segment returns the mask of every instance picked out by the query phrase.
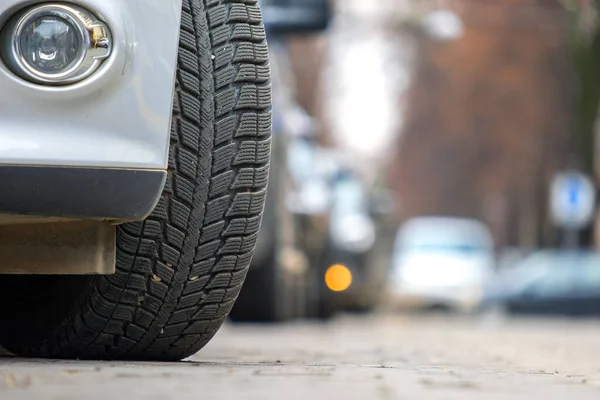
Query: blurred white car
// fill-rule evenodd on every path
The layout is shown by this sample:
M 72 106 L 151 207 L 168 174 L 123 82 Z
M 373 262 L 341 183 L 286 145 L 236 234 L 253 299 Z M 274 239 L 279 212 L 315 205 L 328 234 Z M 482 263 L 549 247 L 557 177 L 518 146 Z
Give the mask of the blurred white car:
M 483 295 L 484 288 L 493 274 L 495 262 L 493 240 L 489 229 L 480 221 L 445 217 L 421 217 L 409 221 L 399 231 L 396 241 L 390 282 L 391 298 L 393 304 L 401 307 L 438 308 L 457 311 L 471 311 L 476 309 Z

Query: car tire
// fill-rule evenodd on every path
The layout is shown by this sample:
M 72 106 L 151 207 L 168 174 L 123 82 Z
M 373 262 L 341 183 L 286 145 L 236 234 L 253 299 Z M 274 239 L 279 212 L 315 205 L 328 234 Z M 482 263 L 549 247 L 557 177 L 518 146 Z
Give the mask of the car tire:
M 273 141 L 274 154 L 271 161 L 273 170 L 269 178 L 269 194 L 257 247 L 257 253 L 249 270 L 244 286 L 230 315 L 233 322 L 249 322 L 272 323 L 284 322 L 302 316 L 299 307 L 301 293 L 302 273 L 296 274 L 292 273 L 299 268 L 290 268 L 288 255 L 292 252 L 296 253 L 296 230 L 294 217 L 287 208 L 286 203 L 287 190 L 289 179 L 287 168 L 287 148 L 285 139 L 281 137 L 275 137 Z
M 318 266 L 311 271 L 309 280 L 311 284 L 309 292 L 307 308 L 309 311 L 309 317 L 315 319 L 322 321 L 328 321 L 333 319 L 342 310 L 338 302 L 338 293 L 333 292 L 328 288 L 324 278 L 329 267 L 330 266 L 337 263 L 337 258 L 332 257 L 332 244 L 330 238 L 327 237 L 320 257 L 316 257 L 312 263 Z
M 245 322 L 276 323 L 286 321 L 294 317 L 292 305 L 290 301 L 291 288 L 286 284 L 274 259 L 259 268 L 249 271 L 244 287 L 241 292 L 239 298 L 240 301 L 235 305 L 231 313 L 231 319 L 235 322 Z
M 0 278 L 0 344 L 17 356 L 93 359 L 179 360 L 194 354 L 210 340 L 226 319 L 240 291 L 251 260 L 263 212 L 270 159 L 271 95 L 267 45 L 257 0 L 184 0 L 173 110 L 167 182 L 157 207 L 145 221 L 118 226 L 116 274 L 107 276 L 5 276 Z

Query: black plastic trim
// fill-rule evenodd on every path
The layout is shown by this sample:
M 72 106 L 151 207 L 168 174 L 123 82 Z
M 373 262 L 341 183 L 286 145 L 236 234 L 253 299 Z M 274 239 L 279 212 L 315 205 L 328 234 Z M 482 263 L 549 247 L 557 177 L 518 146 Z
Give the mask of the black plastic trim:
M 113 220 L 118 221 L 132 221 L 144 219 L 151 213 L 160 198 L 166 179 L 166 171 L 160 170 L 112 169 L 42 166 L 38 167 L 26 166 L 0 166 L 0 214 L 48 217 Z

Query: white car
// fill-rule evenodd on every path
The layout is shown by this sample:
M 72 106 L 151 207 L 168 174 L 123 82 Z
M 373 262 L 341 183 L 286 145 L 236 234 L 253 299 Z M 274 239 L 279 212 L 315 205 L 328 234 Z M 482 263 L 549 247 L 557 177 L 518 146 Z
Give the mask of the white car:
M 400 229 L 396 241 L 390 282 L 392 301 L 399 306 L 431 308 L 440 308 L 459 311 L 472 311 L 477 307 L 483 294 L 484 288 L 493 273 L 495 263 L 492 237 L 487 227 L 479 221 L 445 217 L 421 217 L 409 221 Z
M 249 267 L 263 214 L 271 151 L 271 84 L 266 34 L 257 0 L 234 1 L 222 0 L 72 0 L 66 1 L 0 0 L 0 279 L 0 345 L 17 356 L 90 359 L 179 360 L 197 352 L 213 337 L 234 305 Z

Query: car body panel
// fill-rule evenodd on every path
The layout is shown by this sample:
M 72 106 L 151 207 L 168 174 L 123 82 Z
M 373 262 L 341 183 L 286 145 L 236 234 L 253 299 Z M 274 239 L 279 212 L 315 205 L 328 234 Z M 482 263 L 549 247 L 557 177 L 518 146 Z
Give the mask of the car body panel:
M 154 169 L 166 169 L 175 74 L 182 0 L 78 0 L 77 4 L 90 10 L 109 26 L 113 37 L 113 50 L 109 59 L 90 77 L 73 85 L 58 87 L 35 85 L 18 78 L 0 62 L 0 165 L 45 165 L 79 167 Z M 23 5 L 35 3 L 19 0 L 0 0 L 0 26 Z

